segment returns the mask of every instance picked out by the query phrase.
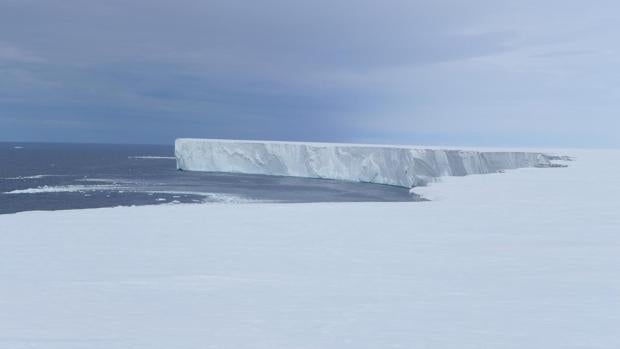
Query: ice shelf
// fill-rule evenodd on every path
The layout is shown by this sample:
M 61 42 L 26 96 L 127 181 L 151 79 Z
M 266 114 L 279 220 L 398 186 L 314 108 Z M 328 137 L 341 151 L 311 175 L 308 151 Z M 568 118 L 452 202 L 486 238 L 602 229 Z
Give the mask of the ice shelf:
M 547 167 L 554 166 L 551 161 L 558 157 L 534 152 L 515 152 L 427 149 L 404 146 L 360 145 L 320 143 L 201 139 L 177 139 L 175 143 L 175 154 L 177 161 L 177 168 L 181 170 L 287 176 L 355 181 L 409 187 L 420 186 L 437 177 L 492 173 L 508 169 L 527 167 Z

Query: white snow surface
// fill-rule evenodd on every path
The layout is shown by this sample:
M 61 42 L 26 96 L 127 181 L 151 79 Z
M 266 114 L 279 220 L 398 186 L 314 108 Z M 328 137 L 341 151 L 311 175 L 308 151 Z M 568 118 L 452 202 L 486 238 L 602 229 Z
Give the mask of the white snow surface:
M 174 205 L 48 212 L 28 212 L 0 216 L 0 348 L 251 348 L 262 349 L 319 348 L 425 348 L 468 349 L 491 348 L 620 348 L 618 325 L 620 321 L 620 204 L 620 151 L 570 151 L 565 152 L 577 158 L 568 168 L 546 169 L 529 168 L 482 176 L 450 177 L 418 191 L 437 201 L 401 203 L 361 203 Z
M 177 166 L 180 170 L 273 175 L 333 179 L 366 182 L 407 187 L 423 185 L 438 176 L 461 176 L 475 174 L 493 173 L 501 170 L 525 167 L 543 167 L 551 165 L 550 157 L 538 152 L 478 151 L 466 150 L 426 149 L 403 146 L 360 145 L 349 144 L 227 140 L 207 139 L 177 139 L 175 143 L 175 153 L 177 160 Z

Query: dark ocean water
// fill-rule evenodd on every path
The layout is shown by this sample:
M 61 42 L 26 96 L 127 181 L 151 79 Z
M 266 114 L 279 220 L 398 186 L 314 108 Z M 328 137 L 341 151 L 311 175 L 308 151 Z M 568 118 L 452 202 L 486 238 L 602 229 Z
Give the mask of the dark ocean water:
M 0 214 L 37 210 L 55 210 L 140 205 L 217 202 L 244 202 L 261 201 L 294 203 L 307 202 L 415 201 L 420 199 L 410 195 L 407 189 L 390 186 L 329 180 L 249 175 L 176 171 L 173 146 L 151 145 L 64 144 L 52 143 L 0 143 Z

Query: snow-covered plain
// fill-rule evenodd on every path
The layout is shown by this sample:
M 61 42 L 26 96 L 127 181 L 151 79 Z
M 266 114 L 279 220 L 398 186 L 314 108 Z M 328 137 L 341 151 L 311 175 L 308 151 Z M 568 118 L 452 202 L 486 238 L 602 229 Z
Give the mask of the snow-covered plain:
M 568 168 L 526 168 L 499 174 L 447 178 L 419 191 L 435 201 L 406 203 L 250 204 L 181 205 L 52 212 L 30 212 L 0 216 L 0 348 L 454 348 L 620 348 L 620 214 L 620 151 L 563 151 L 577 158 Z
M 492 173 L 502 170 L 526 167 L 549 167 L 554 157 L 539 152 L 509 151 L 490 151 L 431 149 L 424 147 L 352 144 L 233 140 L 211 139 L 176 139 L 175 144 L 175 153 L 178 168 L 182 170 L 272 175 L 345 180 L 409 187 L 423 185 L 440 176 L 459 176 Z

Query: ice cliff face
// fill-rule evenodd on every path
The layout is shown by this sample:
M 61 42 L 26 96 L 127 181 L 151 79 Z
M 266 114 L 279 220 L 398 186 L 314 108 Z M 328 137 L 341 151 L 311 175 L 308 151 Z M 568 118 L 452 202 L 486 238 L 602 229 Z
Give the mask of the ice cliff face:
M 181 170 L 273 175 L 346 180 L 410 187 L 421 185 L 436 177 L 491 173 L 506 169 L 513 169 L 523 167 L 551 167 L 551 157 L 541 153 L 515 152 L 487 152 L 452 150 L 423 149 L 387 146 L 281 142 L 243 141 L 200 139 L 177 139 L 175 143 L 175 153 L 177 161 L 177 168 Z

